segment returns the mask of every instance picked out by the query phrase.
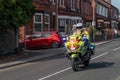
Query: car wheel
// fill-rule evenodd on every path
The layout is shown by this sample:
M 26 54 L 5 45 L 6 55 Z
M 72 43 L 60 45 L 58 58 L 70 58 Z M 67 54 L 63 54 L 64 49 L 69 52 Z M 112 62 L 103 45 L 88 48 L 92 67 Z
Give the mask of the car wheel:
M 59 43 L 56 41 L 52 41 L 51 43 L 51 47 L 54 48 L 58 48 L 59 47 Z

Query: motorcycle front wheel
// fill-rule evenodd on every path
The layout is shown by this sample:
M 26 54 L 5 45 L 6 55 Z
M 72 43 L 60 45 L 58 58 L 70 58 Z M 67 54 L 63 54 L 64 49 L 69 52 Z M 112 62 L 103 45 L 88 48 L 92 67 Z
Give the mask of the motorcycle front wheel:
M 74 60 L 76 59 L 71 59 L 71 64 L 73 71 L 78 71 L 79 69 L 79 64 L 76 64 L 78 63 Z

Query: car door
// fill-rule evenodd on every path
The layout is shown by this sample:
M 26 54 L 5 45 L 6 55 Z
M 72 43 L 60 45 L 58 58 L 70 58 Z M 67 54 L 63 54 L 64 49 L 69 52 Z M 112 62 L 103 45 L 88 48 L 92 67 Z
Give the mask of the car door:
M 43 43 L 45 46 L 49 46 L 50 41 L 49 40 L 50 35 L 51 37 L 51 33 L 49 32 L 45 32 L 47 33 L 43 33 Z
M 32 47 L 36 47 L 42 44 L 42 40 L 41 37 L 42 39 L 42 34 L 36 34 L 32 35 L 29 39 L 29 41 L 28 39 L 26 45 L 27 43 L 27 47 L 31 48 Z

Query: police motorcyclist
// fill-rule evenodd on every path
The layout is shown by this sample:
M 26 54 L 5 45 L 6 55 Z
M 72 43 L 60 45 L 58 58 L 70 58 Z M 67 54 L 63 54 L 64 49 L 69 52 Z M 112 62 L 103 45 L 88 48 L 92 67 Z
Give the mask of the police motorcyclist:
M 77 25 L 76 23 L 76 29 L 73 29 L 77 31 L 74 31 L 73 35 L 79 36 L 78 37 L 78 39 L 84 41 L 85 43 L 84 48 L 85 46 L 88 47 L 89 46 L 91 42 L 90 41 L 90 36 L 88 31 L 87 28 L 84 28 L 82 23 L 78 23 Z M 94 49 L 92 52 L 91 50 L 91 54 L 94 55 Z M 85 39 L 83 38 L 85 35 Z
M 86 28 L 83 28 L 83 24 L 82 23 L 78 23 L 77 25 L 76 23 L 76 29 L 75 30 L 77 31 L 74 31 L 73 35 L 76 35 L 81 38 L 82 36 L 86 36 L 86 38 L 89 42 L 90 39 L 89 34 Z

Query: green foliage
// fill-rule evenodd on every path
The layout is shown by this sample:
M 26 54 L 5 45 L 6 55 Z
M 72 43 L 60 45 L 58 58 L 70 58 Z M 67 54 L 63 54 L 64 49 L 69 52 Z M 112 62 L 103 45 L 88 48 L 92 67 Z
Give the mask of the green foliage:
M 34 13 L 35 12 L 34 7 L 32 3 L 32 0 L 0 0 L 0 29 L 4 29 L 15 28 L 19 28 L 20 25 L 23 24 L 27 23 L 29 18 L 32 17 L 32 16 Z
M 96 30 L 94 28 L 91 24 L 89 27 L 89 32 L 92 33 Z
M 87 24 L 82 25 L 86 28 L 88 28 L 90 26 Z

